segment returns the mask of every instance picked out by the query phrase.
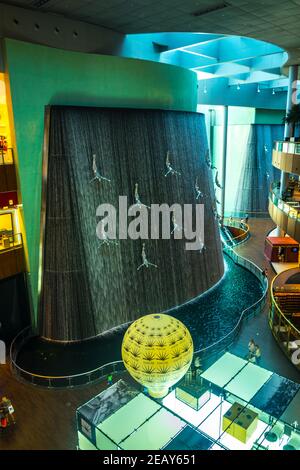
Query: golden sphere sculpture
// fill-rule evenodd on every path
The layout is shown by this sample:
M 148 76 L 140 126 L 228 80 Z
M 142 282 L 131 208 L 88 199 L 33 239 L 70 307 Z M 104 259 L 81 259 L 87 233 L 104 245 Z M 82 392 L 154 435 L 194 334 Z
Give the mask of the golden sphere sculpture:
M 125 333 L 122 344 L 122 358 L 126 368 L 133 378 L 148 389 L 149 394 L 153 397 L 158 398 L 162 398 L 168 393 L 169 387 L 178 382 L 185 374 L 189 368 L 193 357 L 193 342 L 190 333 L 183 323 L 176 319 L 166 314 L 151 314 L 142 317 L 131 324 Z

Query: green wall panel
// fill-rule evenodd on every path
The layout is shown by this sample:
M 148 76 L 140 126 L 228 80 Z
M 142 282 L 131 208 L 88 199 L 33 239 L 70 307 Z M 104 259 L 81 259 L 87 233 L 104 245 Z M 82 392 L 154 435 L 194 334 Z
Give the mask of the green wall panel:
M 116 107 L 149 108 L 190 111 L 197 111 L 197 79 L 195 73 L 175 66 L 147 61 L 66 51 L 9 39 L 4 39 L 5 64 L 8 75 L 12 103 L 22 198 L 24 209 L 26 232 L 33 293 L 33 303 L 36 311 L 38 276 L 40 221 L 42 152 L 44 127 L 44 106 L 49 105 L 74 105 Z
M 255 116 L 255 124 L 282 124 L 283 119 L 285 115 L 285 111 L 283 110 L 261 109 L 256 109 Z

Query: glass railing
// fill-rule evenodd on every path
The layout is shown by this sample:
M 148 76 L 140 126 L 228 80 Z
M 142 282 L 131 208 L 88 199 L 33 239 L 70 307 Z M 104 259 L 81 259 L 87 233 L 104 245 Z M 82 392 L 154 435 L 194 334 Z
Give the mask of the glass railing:
M 34 385 L 51 388 L 65 388 L 88 384 L 97 381 L 105 379 L 109 375 L 119 374 L 126 371 L 123 361 L 116 361 L 105 364 L 97 368 L 83 373 L 64 376 L 47 376 L 33 373 L 25 370 L 17 364 L 17 357 L 19 352 L 27 341 L 36 335 L 31 326 L 27 327 L 18 334 L 13 341 L 10 348 L 10 353 L 11 369 L 14 375 L 20 379 L 33 384 Z
M 281 141 L 278 141 L 274 142 L 274 150 L 285 153 L 294 154 L 299 154 L 300 156 L 300 142 L 293 142 Z
M 22 235 L 21 233 L 13 234 L 10 232 L 0 232 L 0 254 L 8 250 L 10 250 L 14 248 L 18 248 L 22 246 L 23 246 L 23 240 Z
M 296 220 L 300 220 L 300 201 L 293 201 L 292 198 L 289 200 L 283 200 L 280 196 L 280 185 L 277 181 L 271 185 L 269 196 L 270 201 L 279 209 L 290 218 Z
M 239 235 L 235 236 L 231 236 L 231 240 L 235 246 L 245 241 L 249 238 L 250 234 L 249 225 L 244 222 L 235 220 L 225 219 L 225 224 L 227 228 L 233 227 L 239 229 L 241 233 Z
M 199 356 L 201 361 L 210 360 L 214 357 L 218 357 L 227 350 L 234 342 L 237 338 L 241 330 L 243 324 L 245 320 L 248 320 L 264 311 L 267 302 L 268 280 L 259 267 L 249 260 L 241 256 L 234 251 L 234 248 L 224 245 L 223 250 L 234 262 L 248 270 L 257 277 L 261 284 L 262 288 L 262 295 L 259 300 L 242 311 L 235 327 L 226 335 L 208 347 L 195 351 L 195 356 Z
M 11 148 L 7 148 L 6 150 L 2 149 L 0 149 L 0 165 L 7 165 L 14 164 L 14 156 L 13 149 Z
M 103 365 L 96 369 L 79 374 L 66 376 L 45 376 L 29 372 L 21 368 L 17 363 L 17 357 L 24 344 L 31 338 L 37 335 L 31 327 L 27 327 L 18 334 L 11 344 L 10 354 L 11 366 L 13 372 L 16 376 L 33 384 L 43 386 L 50 388 L 55 387 L 72 387 L 89 383 L 103 379 L 110 374 L 118 374 L 126 371 L 123 361 L 116 361 Z M 230 332 L 208 347 L 194 351 L 194 358 L 199 357 L 201 361 L 210 360 L 218 357 L 229 348 L 238 336 L 244 321 L 262 312 L 266 306 L 268 287 L 268 280 L 261 270 L 254 263 L 239 255 L 229 246 L 223 245 L 224 252 L 236 263 L 250 271 L 257 277 L 261 284 L 262 288 L 262 294 L 259 300 L 242 311 L 236 325 Z
M 274 287 L 274 283 L 280 274 L 274 278 L 271 285 L 270 294 L 269 324 L 274 336 L 281 348 L 293 364 L 300 370 L 300 329 L 293 323 L 292 318 L 288 318 L 288 314 L 281 310 L 281 309 L 276 301 Z

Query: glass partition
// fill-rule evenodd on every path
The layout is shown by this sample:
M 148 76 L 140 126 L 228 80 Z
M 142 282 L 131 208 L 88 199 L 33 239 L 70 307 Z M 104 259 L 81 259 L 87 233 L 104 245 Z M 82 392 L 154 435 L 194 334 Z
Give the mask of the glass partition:
M 300 143 L 295 142 L 275 141 L 274 144 L 274 150 L 275 150 L 279 152 L 294 154 L 300 154 Z

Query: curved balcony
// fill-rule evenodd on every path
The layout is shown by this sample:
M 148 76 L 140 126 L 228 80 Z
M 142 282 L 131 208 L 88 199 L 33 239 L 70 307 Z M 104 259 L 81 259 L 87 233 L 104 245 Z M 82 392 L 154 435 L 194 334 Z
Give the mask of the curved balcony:
M 282 229 L 286 233 L 291 237 L 300 243 L 300 198 L 299 201 L 291 197 L 284 200 L 280 197 L 280 190 L 279 183 L 273 183 L 270 190 L 269 197 L 269 213 L 274 223 Z
M 296 142 L 292 142 L 276 141 L 274 145 L 272 157 L 272 162 L 273 166 L 287 173 L 291 173 L 295 174 L 300 175 L 300 143 Z
M 300 283 L 300 271 L 297 267 L 285 271 L 276 276 L 271 284 L 270 295 L 271 298 L 269 316 L 269 324 L 273 334 L 277 342 L 283 351 L 293 364 L 300 371 Z
M 225 226 L 229 231 L 231 235 L 231 240 L 233 245 L 235 246 L 240 244 L 246 241 L 250 236 L 250 230 L 249 225 L 242 221 L 233 219 L 233 220 L 227 218 L 226 220 L 225 218 Z

